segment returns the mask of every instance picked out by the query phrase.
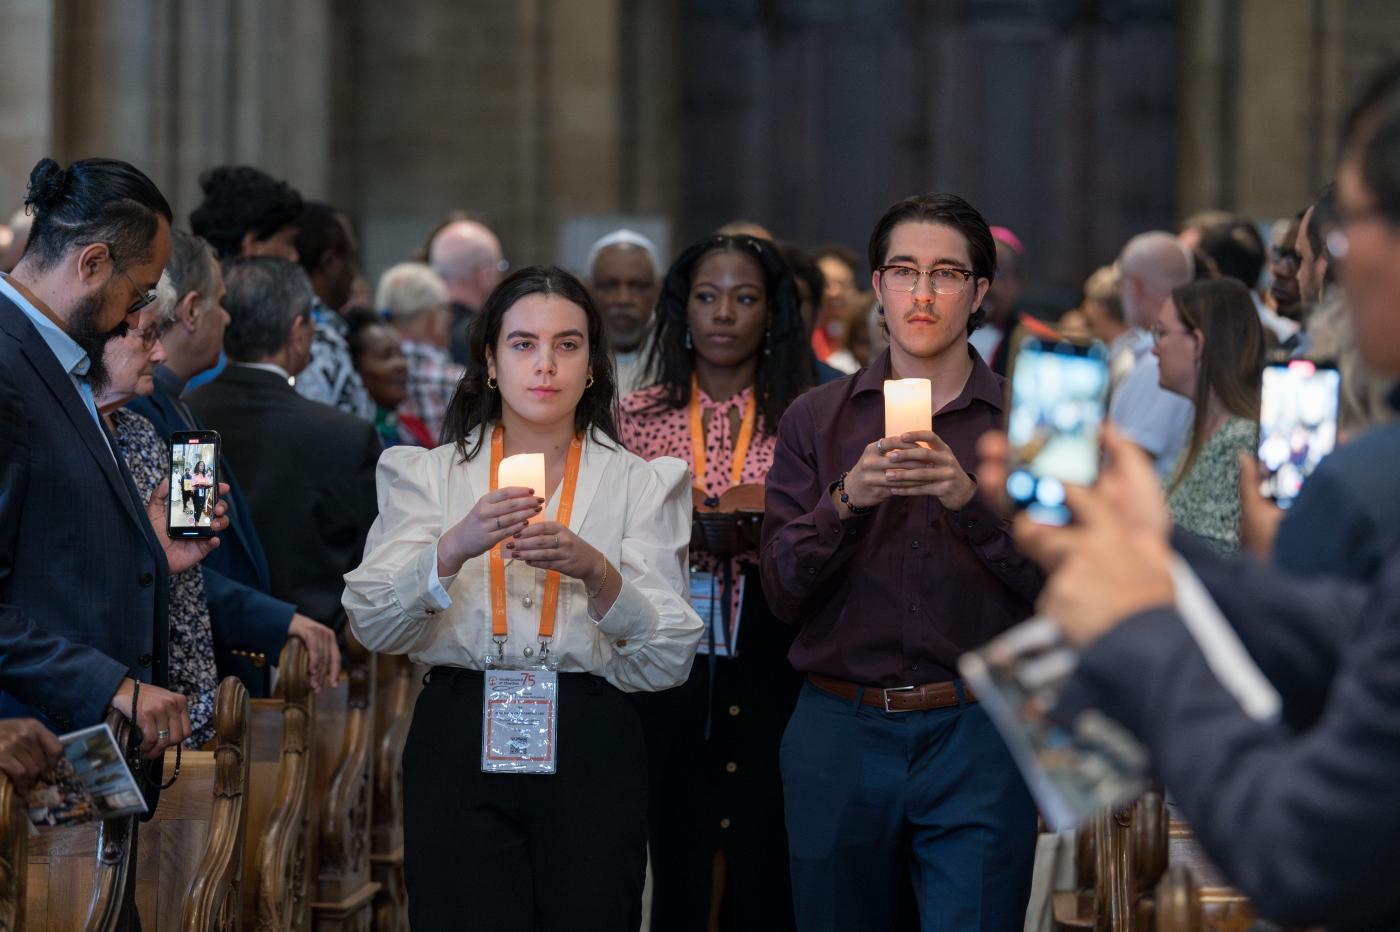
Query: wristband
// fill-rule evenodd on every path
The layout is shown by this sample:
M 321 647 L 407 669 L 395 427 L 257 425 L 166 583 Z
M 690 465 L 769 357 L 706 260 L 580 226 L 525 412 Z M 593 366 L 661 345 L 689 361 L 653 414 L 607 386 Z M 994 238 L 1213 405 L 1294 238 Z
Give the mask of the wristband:
M 836 484 L 836 489 L 839 493 L 839 499 L 849 510 L 853 514 L 861 514 L 869 511 L 875 506 L 858 506 L 851 502 L 845 488 L 845 480 L 850 472 L 843 472 L 838 480 Z

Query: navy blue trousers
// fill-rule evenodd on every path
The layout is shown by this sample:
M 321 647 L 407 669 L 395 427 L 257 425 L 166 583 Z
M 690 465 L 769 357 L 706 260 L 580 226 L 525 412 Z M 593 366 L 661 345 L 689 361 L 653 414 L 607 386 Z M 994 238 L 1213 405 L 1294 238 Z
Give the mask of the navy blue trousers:
M 836 696 L 806 683 L 786 729 L 780 751 L 794 901 L 800 932 L 889 932 L 895 928 L 901 885 L 905 877 L 912 886 L 923 932 L 1020 932 L 1029 896 L 1036 835 L 1036 809 L 1005 745 L 979 704 L 971 704 L 935 710 L 891 713 Z

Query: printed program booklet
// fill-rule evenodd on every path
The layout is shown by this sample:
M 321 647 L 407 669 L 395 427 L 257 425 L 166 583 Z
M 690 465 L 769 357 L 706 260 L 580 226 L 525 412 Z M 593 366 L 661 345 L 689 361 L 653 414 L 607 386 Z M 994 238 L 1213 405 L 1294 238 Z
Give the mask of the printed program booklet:
M 145 800 L 108 725 L 104 723 L 60 736 L 64 755 L 50 772 L 39 778 L 27 797 L 31 823 L 41 826 L 60 826 L 114 818 L 147 811 Z
M 1077 654 L 1052 619 L 1036 616 L 960 658 L 959 668 L 1006 742 L 1049 827 L 1056 832 L 1073 828 L 1105 808 L 1124 805 L 1142 794 L 1147 786 L 1150 761 L 1146 748 L 1129 732 L 1096 708 L 1056 709 L 1077 662 Z M 1249 716 L 1263 722 L 1278 718 L 1281 698 L 1259 669 L 1186 561 L 1176 558 L 1171 568 L 1178 612 L 1215 675 Z

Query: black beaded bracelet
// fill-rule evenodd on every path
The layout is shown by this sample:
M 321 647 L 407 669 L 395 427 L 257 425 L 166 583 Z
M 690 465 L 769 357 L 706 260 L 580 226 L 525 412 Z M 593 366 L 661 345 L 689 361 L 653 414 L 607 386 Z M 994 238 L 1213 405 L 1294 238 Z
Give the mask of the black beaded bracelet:
M 853 514 L 861 514 L 869 511 L 875 506 L 858 506 L 851 502 L 845 488 L 845 481 L 849 473 L 844 471 L 836 484 L 836 489 L 839 493 L 839 499 L 849 510 Z

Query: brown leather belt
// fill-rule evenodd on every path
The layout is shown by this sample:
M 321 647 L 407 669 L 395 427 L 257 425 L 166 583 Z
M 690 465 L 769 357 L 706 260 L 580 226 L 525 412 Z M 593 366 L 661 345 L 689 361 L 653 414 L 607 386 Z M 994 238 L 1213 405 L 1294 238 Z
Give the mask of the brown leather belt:
M 862 704 L 882 709 L 888 712 L 900 712 L 937 709 L 958 706 L 960 701 L 957 688 L 954 682 L 948 681 L 912 686 L 889 688 L 864 687 L 854 683 L 810 672 L 806 678 L 816 687 L 845 699 L 854 699 L 860 692 Z M 962 688 L 963 701 L 970 704 L 978 701 L 965 683 Z

